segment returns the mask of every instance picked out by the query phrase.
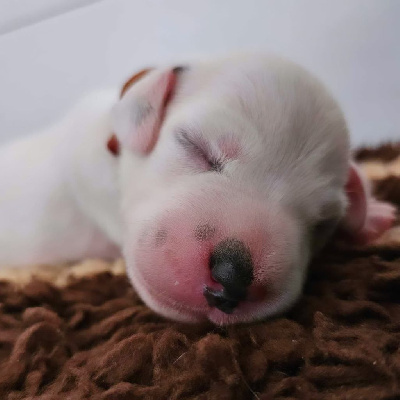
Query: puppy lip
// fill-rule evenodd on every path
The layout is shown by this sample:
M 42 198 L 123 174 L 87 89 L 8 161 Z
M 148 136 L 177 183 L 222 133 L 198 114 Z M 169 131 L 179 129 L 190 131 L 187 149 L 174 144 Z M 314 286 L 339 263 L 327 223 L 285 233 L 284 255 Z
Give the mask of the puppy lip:
M 232 313 L 228 315 L 217 309 L 206 304 L 198 307 L 188 306 L 181 302 L 176 302 L 172 298 L 157 290 L 151 287 L 142 276 L 135 276 L 133 280 L 141 285 L 151 298 L 152 302 L 156 305 L 157 309 L 153 310 L 158 314 L 160 314 L 167 318 L 182 322 L 199 323 L 208 321 L 216 325 L 229 325 L 237 323 L 248 323 L 253 321 L 252 316 L 264 303 L 258 299 L 252 299 L 251 293 L 248 299 L 240 303 L 236 309 Z M 214 288 L 219 287 L 218 283 L 211 284 Z
M 238 307 L 233 310 L 232 313 L 228 314 L 216 308 L 211 308 L 207 314 L 207 319 L 214 324 L 219 325 L 229 325 L 239 323 L 247 323 L 253 321 L 252 313 L 255 311 L 251 308 L 255 306 L 246 300 L 238 305 Z
M 191 317 L 195 317 L 204 316 L 208 312 L 209 308 L 207 305 L 196 307 L 188 306 L 180 302 L 174 301 L 174 299 L 169 296 L 165 295 L 163 292 L 153 288 L 146 280 L 143 276 L 139 277 L 136 273 L 133 279 L 135 282 L 140 284 L 147 292 L 151 296 L 152 300 L 158 304 L 163 308 L 167 307 L 179 312 L 184 311 L 185 314 L 190 314 Z

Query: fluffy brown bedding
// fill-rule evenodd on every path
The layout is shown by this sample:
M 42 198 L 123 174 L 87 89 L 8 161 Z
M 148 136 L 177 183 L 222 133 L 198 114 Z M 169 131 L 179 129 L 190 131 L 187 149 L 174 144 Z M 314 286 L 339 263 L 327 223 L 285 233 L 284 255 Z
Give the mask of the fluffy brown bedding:
M 21 271 L 1 271 L 0 294 L 0 399 L 89 399 L 118 400 L 145 399 L 218 399 L 391 400 L 400 399 L 400 220 L 399 226 L 383 237 L 377 245 L 366 248 L 345 248 L 333 243 L 312 265 L 304 295 L 295 307 L 285 316 L 253 325 L 224 328 L 184 325 L 163 320 L 143 305 L 130 286 L 124 274 L 122 262 L 109 265 L 100 261 L 88 261 L 76 266 L 58 266 Z M 377 195 L 400 206 L 400 146 L 386 146 L 375 150 L 365 149 L 358 152 L 358 158 L 365 163 L 364 168 L 375 181 Z

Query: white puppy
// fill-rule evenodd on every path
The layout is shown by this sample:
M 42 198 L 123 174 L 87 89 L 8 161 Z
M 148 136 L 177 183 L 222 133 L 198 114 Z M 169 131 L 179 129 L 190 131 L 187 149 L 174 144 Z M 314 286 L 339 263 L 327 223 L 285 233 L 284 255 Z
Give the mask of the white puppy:
M 342 112 L 325 88 L 311 75 L 295 64 L 273 57 L 253 55 L 189 65 L 183 68 L 167 68 L 141 72 L 126 83 L 120 100 L 117 93 L 97 93 L 81 102 L 64 120 L 42 133 L 25 138 L 0 149 L 0 265 L 20 265 L 69 261 L 90 257 L 115 258 L 122 251 L 132 283 L 147 304 L 162 315 L 182 321 L 210 320 L 217 324 L 252 321 L 286 310 L 299 296 L 310 259 L 338 226 L 349 236 L 363 242 L 371 241 L 390 226 L 394 216 L 394 208 L 372 198 L 359 171 L 350 159 L 349 138 Z

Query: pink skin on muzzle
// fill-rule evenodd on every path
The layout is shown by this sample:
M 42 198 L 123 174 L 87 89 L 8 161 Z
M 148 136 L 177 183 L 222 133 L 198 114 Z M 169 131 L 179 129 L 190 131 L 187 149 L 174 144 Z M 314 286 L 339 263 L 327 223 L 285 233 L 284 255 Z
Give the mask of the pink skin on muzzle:
M 193 322 L 208 319 L 218 324 L 249 320 L 268 306 L 269 302 L 274 302 L 284 289 L 291 271 L 296 252 L 296 225 L 289 216 L 277 207 L 267 207 L 250 198 L 232 197 L 228 201 L 216 201 L 211 204 L 206 204 L 202 194 L 185 199 L 180 198 L 179 205 L 168 208 L 143 223 L 138 223 L 137 242 L 125 252 L 130 277 L 138 292 L 151 307 L 165 316 L 180 320 Z M 247 291 L 247 296 L 230 315 L 208 305 L 203 293 L 206 286 L 212 289 L 222 289 L 221 284 L 212 279 L 210 265 L 210 257 L 213 250 L 221 241 L 231 238 L 241 241 L 250 251 L 253 267 L 253 280 Z

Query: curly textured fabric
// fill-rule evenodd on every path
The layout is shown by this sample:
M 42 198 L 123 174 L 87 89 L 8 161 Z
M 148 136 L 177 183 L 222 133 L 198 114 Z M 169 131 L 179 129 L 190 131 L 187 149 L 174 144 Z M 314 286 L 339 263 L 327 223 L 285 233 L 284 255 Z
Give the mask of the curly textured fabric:
M 140 399 L 218 399 L 391 400 L 400 399 L 400 234 L 395 230 L 388 240 L 368 248 L 351 248 L 332 244 L 312 264 L 303 296 L 289 313 L 271 320 L 251 325 L 220 328 L 209 325 L 186 325 L 168 321 L 156 315 L 142 303 L 121 271 L 100 261 L 92 261 L 93 273 L 72 274 L 67 279 L 61 278 L 66 268 L 57 268 L 55 273 L 34 277 L 11 279 L 4 276 L 0 284 L 0 399 L 12 400 L 23 399 L 77 399 L 123 400 Z M 376 183 L 377 195 L 400 206 L 400 177 L 388 176 Z M 400 153 L 400 148 L 387 146 L 386 150 L 362 150 L 360 158 L 364 162 L 374 159 L 392 163 L 394 148 Z

